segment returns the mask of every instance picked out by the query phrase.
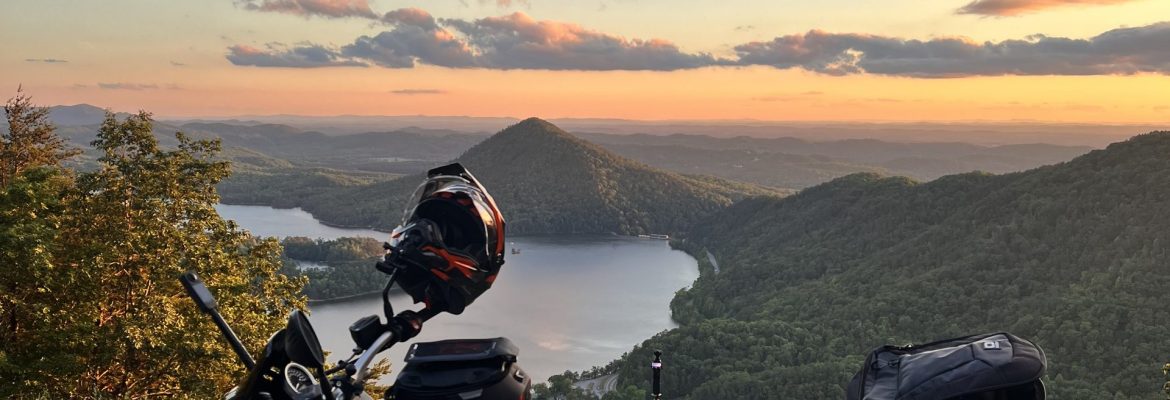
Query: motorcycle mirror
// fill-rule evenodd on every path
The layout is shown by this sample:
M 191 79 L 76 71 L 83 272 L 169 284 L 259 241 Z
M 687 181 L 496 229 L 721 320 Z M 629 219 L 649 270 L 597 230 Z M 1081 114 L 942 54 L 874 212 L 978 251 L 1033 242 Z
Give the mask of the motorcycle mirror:
M 198 307 L 205 313 L 211 313 L 216 310 L 217 306 L 216 300 L 212 294 L 200 278 L 193 271 L 189 271 L 181 275 L 180 280 L 191 298 L 194 299 Z
M 251 369 L 255 366 L 255 362 L 233 331 L 217 310 L 216 300 L 207 287 L 194 271 L 188 271 L 180 276 L 180 280 L 187 292 L 199 309 L 210 316 L 224 337 L 232 347 L 241 361 L 247 368 Z
M 323 351 L 314 330 L 305 314 L 299 310 L 294 310 L 289 317 L 284 337 L 285 350 L 292 361 L 310 368 L 322 368 L 324 364 L 324 358 Z

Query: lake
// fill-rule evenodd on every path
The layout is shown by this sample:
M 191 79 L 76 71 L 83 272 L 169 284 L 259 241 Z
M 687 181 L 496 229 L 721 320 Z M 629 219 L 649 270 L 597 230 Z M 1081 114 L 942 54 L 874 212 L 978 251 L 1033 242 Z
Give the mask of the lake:
M 578 371 L 605 364 L 658 332 L 675 327 L 669 313 L 669 302 L 677 290 L 688 286 L 698 277 L 697 262 L 685 253 L 670 249 L 665 241 L 614 236 L 510 236 L 508 244 L 521 250 L 519 254 L 509 254 L 494 286 L 460 315 L 443 314 L 427 322 L 416 342 L 459 338 L 508 337 L 520 347 L 519 360 L 524 369 L 538 381 L 567 370 Z M 374 231 L 334 228 L 322 225 L 302 210 L 281 210 L 259 206 L 217 205 L 220 215 L 259 235 L 319 237 L 329 239 L 345 236 L 367 236 L 382 239 L 387 234 Z M 328 360 L 335 361 L 349 354 L 353 345 L 346 329 L 354 321 L 366 315 L 381 314 L 381 301 L 374 296 L 337 303 L 318 304 L 311 307 L 311 320 L 325 349 L 333 353 Z M 387 352 L 396 369 L 401 365 L 408 344 L 400 344 Z M 393 298 L 396 311 L 416 308 L 404 294 Z

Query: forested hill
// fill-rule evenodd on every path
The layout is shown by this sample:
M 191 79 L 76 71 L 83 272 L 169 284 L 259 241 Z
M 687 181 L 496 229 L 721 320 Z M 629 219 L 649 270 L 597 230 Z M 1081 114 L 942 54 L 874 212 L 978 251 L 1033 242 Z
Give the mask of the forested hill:
M 686 176 L 656 169 L 623 158 L 573 136 L 543 120 L 532 118 L 507 128 L 470 149 L 458 158 L 484 183 L 500 205 L 509 224 L 509 232 L 515 234 L 560 233 L 674 233 L 686 228 L 698 217 L 710 214 L 745 196 L 780 193 L 768 189 L 706 177 Z M 295 203 L 326 223 L 389 229 L 398 223 L 405 200 L 422 180 L 422 175 L 411 175 L 396 180 L 308 195 L 297 199 Z
M 619 363 L 624 384 L 644 381 L 650 349 L 666 350 L 665 393 L 682 398 L 842 398 L 843 389 L 869 349 L 882 344 L 902 344 L 1004 329 L 1037 342 L 1047 353 L 1050 366 L 1047 378 L 1052 399 L 1148 399 L 1162 396 L 1162 366 L 1170 354 L 1170 289 L 1170 131 L 1139 136 L 1065 163 L 1007 175 L 968 174 L 951 176 L 927 183 L 862 174 L 841 178 L 786 198 L 758 198 L 742 201 L 696 225 L 681 245 L 698 254 L 714 253 L 722 272 L 705 271 L 693 288 L 676 297 L 671 308 L 681 328 L 656 336 Z

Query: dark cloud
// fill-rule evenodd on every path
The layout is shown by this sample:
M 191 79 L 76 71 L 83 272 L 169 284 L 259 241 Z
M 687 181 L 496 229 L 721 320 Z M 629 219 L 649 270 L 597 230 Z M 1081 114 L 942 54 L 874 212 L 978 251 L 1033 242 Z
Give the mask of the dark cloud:
M 183 67 L 187 66 L 187 64 L 179 62 L 174 61 L 170 61 L 170 63 L 172 66 L 179 67 Z
M 846 75 L 863 73 L 928 78 L 1011 75 L 1123 75 L 1141 73 L 1170 74 L 1170 21 L 1142 27 L 1114 29 L 1089 39 L 1073 39 L 1036 35 L 1023 40 L 978 43 L 964 38 L 943 38 L 924 41 L 863 34 L 837 34 L 814 30 L 802 35 L 782 36 L 768 42 L 754 42 L 735 47 L 741 65 L 767 65 L 782 69 L 799 68 L 830 75 Z
M 236 0 L 235 5 L 250 10 L 257 11 L 287 13 L 306 17 L 315 16 L 334 18 L 355 17 L 376 19 L 377 15 L 370 7 L 368 0 Z
M 444 19 L 442 23 L 461 33 L 470 45 L 477 50 L 477 66 L 499 69 L 586 70 L 673 70 L 695 68 L 724 63 L 707 53 L 685 53 L 671 42 L 660 39 L 629 39 L 586 29 L 576 24 L 553 21 L 538 21 L 520 11 L 507 16 L 486 18 L 470 21 Z
M 34 59 L 30 58 L 25 60 L 27 62 L 51 63 L 68 63 L 68 61 L 67 60 L 59 59 Z
M 452 19 L 437 20 L 424 10 L 409 8 L 389 12 L 381 20 L 395 28 L 373 36 L 363 36 L 341 49 L 343 56 L 372 62 L 388 68 L 412 68 L 417 63 L 456 68 L 575 70 L 671 70 L 700 67 L 715 64 L 718 60 L 707 54 L 690 54 L 682 52 L 677 46 L 664 40 L 646 40 L 628 39 L 585 29 L 577 25 L 552 21 L 538 21 L 521 12 L 501 17 L 492 17 L 471 21 Z
M 428 95 L 445 94 L 449 91 L 438 89 L 399 89 L 397 90 L 391 90 L 390 93 L 400 95 Z
M 97 83 L 98 87 L 102 89 L 113 90 L 129 90 L 136 91 L 156 89 L 160 87 L 155 84 L 128 83 L 120 82 L 118 83 Z
M 404 8 L 387 13 L 378 20 L 394 28 L 372 36 L 363 36 L 337 50 L 314 44 L 306 44 L 290 48 L 270 45 L 266 50 L 238 44 L 230 48 L 228 58 L 233 64 L 268 67 L 316 67 L 370 63 L 389 68 L 413 68 L 417 63 L 454 68 L 573 70 L 672 70 L 696 68 L 713 65 L 731 65 L 733 61 L 719 59 L 707 53 L 686 53 L 669 41 L 658 39 L 629 39 L 586 29 L 578 25 L 554 21 L 538 21 L 520 11 L 507 16 L 470 20 L 447 19 L 437 20 L 426 11 L 416 8 Z
M 475 54 L 466 42 L 438 24 L 430 14 L 423 10 L 415 8 L 408 8 L 388 12 L 381 21 L 395 26 L 393 30 L 383 32 L 375 36 L 361 36 L 352 44 L 342 47 L 342 54 L 347 57 L 363 59 L 387 68 L 413 68 L 416 61 L 432 65 L 457 68 L 476 66 Z
M 1136 1 L 1137 0 L 975 0 L 955 12 L 959 14 L 971 14 L 991 16 L 1012 16 L 1052 8 L 1075 5 L 1105 5 L 1118 4 Z
M 406 8 L 389 12 L 377 19 L 392 28 L 373 36 L 362 36 L 339 48 L 309 43 L 289 47 L 271 43 L 265 50 L 243 45 L 231 46 L 227 57 L 233 64 L 266 67 L 294 67 L 363 66 L 374 64 L 389 68 L 412 68 L 419 64 L 456 68 L 608 71 L 613 70 L 643 70 L 666 71 L 707 67 L 764 65 L 782 69 L 798 68 L 829 75 L 873 74 L 925 78 L 1014 75 L 1121 75 L 1141 73 L 1170 74 L 1170 21 L 1141 27 L 1115 29 L 1085 40 L 1038 35 L 1016 40 L 980 42 L 957 37 L 920 40 L 868 34 L 832 33 L 818 30 L 735 46 L 736 59 L 723 59 L 707 53 L 686 52 L 664 39 L 631 39 L 592 30 L 570 23 L 534 19 L 523 12 L 474 20 L 437 19 L 422 9 Z
M 344 66 L 356 66 L 363 67 L 368 65 L 363 62 L 346 58 L 335 49 L 315 44 L 303 44 L 290 47 L 282 44 L 274 43 L 267 45 L 265 50 L 245 45 L 230 46 L 227 58 L 231 63 L 242 66 L 301 68 L 310 68 Z

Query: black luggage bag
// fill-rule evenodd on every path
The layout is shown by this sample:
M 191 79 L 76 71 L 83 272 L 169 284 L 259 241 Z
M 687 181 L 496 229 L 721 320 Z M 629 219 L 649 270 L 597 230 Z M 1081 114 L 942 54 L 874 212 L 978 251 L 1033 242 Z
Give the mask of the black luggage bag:
M 1046 360 L 1043 351 L 1034 343 L 1005 332 L 969 336 L 913 346 L 883 346 L 872 350 L 862 368 L 854 377 L 847 388 L 846 400 L 1043 400 L 1046 394 L 1041 380 L 1046 368 Z

